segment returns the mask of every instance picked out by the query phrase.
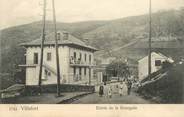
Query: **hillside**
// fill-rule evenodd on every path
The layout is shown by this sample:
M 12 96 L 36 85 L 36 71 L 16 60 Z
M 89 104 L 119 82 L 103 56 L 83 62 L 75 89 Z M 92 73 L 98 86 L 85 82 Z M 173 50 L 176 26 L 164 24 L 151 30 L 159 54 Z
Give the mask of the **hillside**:
M 142 15 L 140 16 L 134 16 L 115 20 L 107 21 L 92 21 L 72 23 L 62 23 L 58 22 L 57 25 L 58 30 L 65 30 L 77 37 L 83 39 L 87 37 L 90 41 L 91 46 L 92 45 L 102 50 L 96 54 L 98 56 L 102 55 L 108 51 L 113 50 L 113 54 L 121 52 L 120 53 L 121 56 L 122 49 L 117 49 L 128 43 L 135 41 L 140 37 L 146 38 L 148 35 L 148 15 Z M 1 58 L 1 65 L 3 68 L 3 70 L 1 66 L 1 72 L 6 73 L 12 73 L 14 68 L 18 68 L 18 64 L 24 63 L 24 52 L 25 50 L 18 45 L 21 43 L 30 41 L 40 37 L 41 29 L 41 22 L 32 22 L 34 23 L 26 24 L 21 26 L 17 26 L 1 30 Z M 177 37 L 178 40 L 182 40 L 184 35 L 184 10 L 176 10 L 164 11 L 158 12 L 153 14 L 153 37 L 166 36 L 170 35 Z M 47 34 L 53 31 L 53 27 L 51 22 L 47 20 Z M 135 55 L 136 57 L 136 52 Z
M 125 18 L 126 19 L 122 20 L 121 19 L 113 21 L 113 23 L 100 27 L 84 35 L 90 36 L 96 40 L 92 42 L 94 43 L 98 42 L 99 47 L 101 47 L 101 49 L 105 49 L 106 50 L 97 52 L 97 55 L 102 57 L 115 56 L 131 56 L 132 58 L 139 59 L 147 54 L 148 44 L 148 18 L 145 14 L 141 16 L 137 16 Z M 177 57 L 177 52 L 184 47 L 184 21 L 182 20 L 184 17 L 184 11 L 182 8 L 181 10 L 159 11 L 161 12 L 154 13 L 152 16 L 152 40 L 153 50 L 156 51 L 161 51 L 167 55 L 169 52 L 169 56 L 172 53 L 176 54 L 171 56 Z M 156 40 L 161 38 L 165 38 L 164 42 Z M 174 38 L 175 40 L 170 42 L 169 38 Z M 102 44 L 101 40 L 105 40 L 106 44 Z M 147 40 L 143 42 L 139 41 L 142 40 Z M 134 45 L 138 46 L 137 49 Z M 171 50 L 166 50 L 169 48 Z M 127 43 L 129 44 L 124 44 Z M 162 49 L 164 48 L 165 50 Z

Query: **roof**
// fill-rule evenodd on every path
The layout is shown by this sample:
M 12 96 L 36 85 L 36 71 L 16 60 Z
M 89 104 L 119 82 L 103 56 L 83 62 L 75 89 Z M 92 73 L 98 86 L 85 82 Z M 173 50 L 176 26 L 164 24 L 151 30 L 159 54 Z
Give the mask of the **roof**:
M 64 34 L 62 32 L 58 31 L 60 34 L 60 39 L 58 41 L 58 45 L 65 45 L 72 46 L 70 45 L 78 46 L 89 49 L 94 51 L 98 51 L 97 50 L 96 48 L 86 44 L 82 41 L 79 39 L 68 33 L 68 39 L 64 39 Z M 51 33 L 47 35 L 46 35 L 44 43 L 44 45 L 48 46 L 46 45 L 55 45 L 55 33 Z M 31 46 L 41 46 L 41 40 L 43 39 L 39 38 L 38 39 L 28 42 L 20 44 L 22 46 L 28 47 Z
M 171 58 L 166 56 L 159 52 L 151 52 L 151 55 L 156 55 L 168 60 L 169 62 L 173 63 L 175 61 Z M 144 57 L 139 60 L 139 61 L 143 61 L 144 59 L 148 58 L 148 55 Z

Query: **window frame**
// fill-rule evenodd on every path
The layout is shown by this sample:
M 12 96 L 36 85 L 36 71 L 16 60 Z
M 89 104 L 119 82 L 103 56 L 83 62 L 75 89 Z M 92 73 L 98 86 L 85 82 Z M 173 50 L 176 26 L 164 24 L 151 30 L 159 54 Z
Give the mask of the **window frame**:
M 33 57 L 33 64 L 38 64 L 38 52 L 34 52 Z
M 77 57 L 77 53 L 75 51 L 73 54 L 74 59 L 78 58 Z
M 84 70 L 84 74 L 86 77 L 87 73 L 87 68 L 85 66 Z
M 162 65 L 162 61 L 161 60 L 155 60 L 155 65 L 157 67 L 161 66 Z M 158 62 L 159 61 L 159 63 Z M 158 65 L 158 64 L 160 64 Z
M 81 77 L 82 73 L 82 68 L 80 66 L 79 70 L 79 74 Z
M 73 74 L 76 75 L 76 67 L 74 67 L 73 70 Z

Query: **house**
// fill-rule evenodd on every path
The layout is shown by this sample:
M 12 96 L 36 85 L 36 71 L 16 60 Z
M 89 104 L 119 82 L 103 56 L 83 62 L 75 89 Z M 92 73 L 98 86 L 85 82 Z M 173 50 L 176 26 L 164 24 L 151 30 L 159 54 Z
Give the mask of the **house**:
M 95 69 L 96 71 L 105 73 L 105 70 L 108 65 L 113 61 L 116 60 L 116 57 L 109 57 L 107 58 L 99 58 L 97 59 L 101 62 L 99 62 Z
M 94 56 L 94 52 L 98 50 L 97 49 L 84 43 L 84 42 L 68 33 L 69 32 L 61 32 L 59 30 L 57 34 L 58 44 L 59 62 L 61 78 L 61 83 L 70 84 L 83 84 L 90 83 L 90 82 L 93 78 Z M 26 64 L 24 65 L 20 65 L 21 67 L 25 67 L 26 69 L 26 85 L 38 85 L 39 81 L 40 58 L 41 51 L 41 39 L 36 39 L 36 40 L 26 43 L 20 45 L 26 48 Z M 55 46 L 55 42 L 54 33 L 50 33 L 52 34 L 47 35 L 44 43 L 43 62 L 42 81 L 41 81 L 43 85 L 51 84 L 55 84 L 57 83 L 56 70 L 56 59 Z
M 151 73 L 158 71 L 160 68 L 161 70 L 162 64 L 164 61 L 167 61 L 171 63 L 175 62 L 171 59 L 172 58 L 167 57 L 164 55 L 160 53 L 152 52 L 151 55 Z M 145 56 L 145 57 L 139 60 L 138 63 L 138 74 L 139 80 L 142 80 L 148 76 L 148 56 Z

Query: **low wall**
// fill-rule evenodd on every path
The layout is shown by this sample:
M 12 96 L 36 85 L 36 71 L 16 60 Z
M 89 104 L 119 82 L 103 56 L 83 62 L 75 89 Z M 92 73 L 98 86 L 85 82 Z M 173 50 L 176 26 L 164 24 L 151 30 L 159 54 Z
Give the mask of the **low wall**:
M 95 90 L 95 86 L 81 85 L 65 84 L 61 84 L 60 87 L 60 91 L 63 92 L 94 92 Z M 57 85 L 55 84 L 51 84 L 53 85 L 42 85 L 41 88 L 41 92 L 44 93 L 56 93 L 57 91 Z M 40 90 L 38 86 L 26 86 L 25 91 L 25 95 L 31 95 L 29 94 L 33 95 L 39 93 L 39 89 Z

